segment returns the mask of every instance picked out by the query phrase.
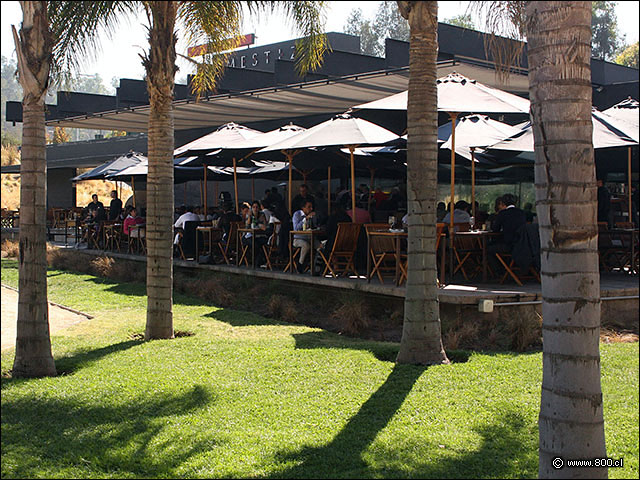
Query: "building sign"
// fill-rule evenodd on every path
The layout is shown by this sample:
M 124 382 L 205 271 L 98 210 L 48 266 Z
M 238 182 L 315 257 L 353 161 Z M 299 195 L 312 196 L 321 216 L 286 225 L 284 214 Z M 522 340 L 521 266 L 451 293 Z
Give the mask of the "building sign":
M 204 45 L 198 45 L 193 47 L 189 47 L 187 53 L 189 57 L 193 57 L 203 55 L 206 53 L 206 49 L 207 45 L 203 44 Z M 255 34 L 247 34 L 241 37 L 238 47 L 248 46 L 255 43 Z
M 258 49 L 252 49 L 245 54 L 237 53 L 230 55 L 227 64 L 228 67 L 239 68 L 264 68 L 268 69 L 277 60 L 295 60 L 295 44 L 274 48 L 272 46 L 256 51 Z

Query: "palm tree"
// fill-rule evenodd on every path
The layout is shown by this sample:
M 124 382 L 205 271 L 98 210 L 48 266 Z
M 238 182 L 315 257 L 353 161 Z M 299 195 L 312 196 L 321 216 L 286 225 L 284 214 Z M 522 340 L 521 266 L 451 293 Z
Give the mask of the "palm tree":
M 145 339 L 173 338 L 172 299 L 173 277 L 172 247 L 173 175 L 174 130 L 172 105 L 174 81 L 176 70 L 176 26 L 180 21 L 185 27 L 188 39 L 207 39 L 207 52 L 203 63 L 199 64 L 193 86 L 198 93 L 213 88 L 224 67 L 224 55 L 218 53 L 232 48 L 238 35 L 243 13 L 242 3 L 246 5 L 250 13 L 281 7 L 286 16 L 293 19 L 307 38 L 298 45 L 298 68 L 301 73 L 319 65 L 326 47 L 326 40 L 322 34 L 324 2 L 236 2 L 184 1 L 147 1 L 142 3 L 149 22 L 149 51 L 142 57 L 147 76 L 147 86 L 150 102 L 150 111 L 148 133 L 148 151 L 149 165 L 147 189 L 147 292 L 148 301 Z
M 437 37 L 437 1 L 398 1 L 400 12 L 410 23 L 410 71 L 407 118 L 408 129 L 407 172 L 408 210 L 409 214 L 408 265 L 403 331 L 400 348 L 396 362 L 418 364 L 438 364 L 449 363 L 442 344 L 438 298 L 436 260 L 436 214 L 435 210 L 437 189 L 437 75 L 436 64 L 438 48 Z
M 48 323 L 46 237 L 46 154 L 44 100 L 51 78 L 52 71 L 57 71 L 56 67 L 74 64 L 92 43 L 96 31 L 115 9 L 112 2 L 67 2 L 21 1 L 23 20 L 19 33 L 12 27 L 18 62 L 18 78 L 23 91 L 23 129 L 21 169 L 19 251 L 19 294 L 16 347 L 12 374 L 17 377 L 35 377 L 57 375 L 52 354 Z M 69 15 L 70 4 L 85 4 L 92 4 L 79 9 L 76 16 Z
M 528 37 L 529 87 L 536 160 L 535 168 L 536 202 L 542 249 L 543 373 L 539 427 L 539 476 L 543 478 L 571 476 L 575 478 L 606 478 L 607 468 L 558 469 L 551 461 L 555 458 L 601 458 L 606 456 L 600 371 L 599 338 L 600 316 L 600 285 L 597 242 L 595 166 L 593 151 L 591 115 L 592 96 L 590 64 L 591 52 L 591 2 L 528 2 L 526 8 Z

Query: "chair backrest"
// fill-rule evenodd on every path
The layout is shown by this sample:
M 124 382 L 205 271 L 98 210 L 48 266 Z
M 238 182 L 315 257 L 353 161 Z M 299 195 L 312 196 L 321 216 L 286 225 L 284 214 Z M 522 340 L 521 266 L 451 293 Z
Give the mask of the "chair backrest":
M 225 247 L 225 253 L 231 250 L 234 250 L 236 246 L 236 237 L 238 233 L 238 228 L 240 228 L 244 225 L 244 221 L 231 221 Z
M 615 222 L 615 227 L 617 228 L 628 229 L 632 229 L 635 227 L 634 226 L 633 222 L 624 221 L 622 222 Z
M 374 255 L 389 252 L 395 252 L 395 245 L 394 238 L 390 236 L 380 235 L 372 235 L 372 232 L 379 231 L 388 231 L 390 225 L 381 223 L 364 224 L 365 231 L 369 241 L 369 246 Z
M 457 232 L 466 232 L 470 231 L 470 226 L 469 222 L 458 222 L 454 223 L 454 231 Z
M 437 223 L 436 226 L 436 251 L 438 251 L 442 237 L 447 226 L 447 224 L 443 223 Z
M 363 224 L 350 222 L 344 222 L 342 223 L 338 223 L 338 227 L 335 239 L 331 253 L 353 253 L 356 251 L 359 234 Z

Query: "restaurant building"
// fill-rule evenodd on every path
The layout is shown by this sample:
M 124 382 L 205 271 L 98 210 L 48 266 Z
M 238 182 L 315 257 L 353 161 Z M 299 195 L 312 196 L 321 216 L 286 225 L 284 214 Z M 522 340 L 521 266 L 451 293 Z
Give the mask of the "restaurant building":
M 305 127 L 309 127 L 347 110 L 352 106 L 381 98 L 408 89 L 409 43 L 386 38 L 384 58 L 365 55 L 360 52 L 360 37 L 334 32 L 327 34 L 331 49 L 326 55 L 321 67 L 301 78 L 295 71 L 295 40 L 260 46 L 250 46 L 236 51 L 229 57 L 228 64 L 215 92 L 211 92 L 196 101 L 187 85 L 175 84 L 175 147 L 180 146 L 214 130 L 222 124 L 233 121 L 261 131 L 268 131 L 290 122 Z M 47 105 L 47 126 L 127 131 L 127 136 L 51 145 L 47 145 L 48 184 L 47 189 L 47 207 L 67 208 L 75 206 L 75 189 L 71 180 L 80 169 L 96 166 L 130 151 L 147 154 L 147 129 L 149 101 L 144 80 L 121 79 L 114 96 L 58 91 L 56 105 Z M 496 73 L 491 57 L 485 49 L 485 33 L 439 23 L 438 77 L 455 71 L 478 81 L 524 97 L 528 96 L 527 61 L 525 52 L 505 80 Z M 592 58 L 593 105 L 601 111 L 627 97 L 638 98 L 638 70 Z M 6 121 L 22 122 L 21 102 L 7 102 Z M 373 120 L 400 134 L 403 122 L 391 116 Z M 249 186 L 242 182 L 239 198 L 250 198 Z M 19 166 L 2 167 L 2 173 L 19 173 Z M 176 199 L 183 198 L 183 185 L 176 189 Z M 256 181 L 255 192 L 262 192 L 265 185 Z M 199 187 L 190 189 L 199 195 Z M 442 115 L 441 124 L 448 120 Z

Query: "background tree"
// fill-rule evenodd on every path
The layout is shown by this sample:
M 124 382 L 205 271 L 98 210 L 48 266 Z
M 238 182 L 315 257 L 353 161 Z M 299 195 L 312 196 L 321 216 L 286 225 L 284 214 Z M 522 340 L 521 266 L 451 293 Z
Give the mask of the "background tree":
M 54 130 L 52 138 L 52 142 L 53 144 L 57 144 L 69 142 L 71 138 L 69 134 L 64 127 L 56 126 Z
M 639 67 L 639 43 L 637 42 L 623 49 L 616 57 L 616 63 L 630 67 L 638 69 Z
M 399 13 L 396 2 L 388 1 L 381 1 L 373 20 L 364 19 L 360 9 L 356 9 L 352 10 L 343 29 L 345 33 L 360 36 L 361 42 L 361 52 L 368 55 L 379 56 L 381 57 L 385 55 L 385 39 L 388 38 L 405 41 L 409 42 L 409 26 L 405 18 Z
M 436 64 L 438 51 L 437 28 L 437 1 L 398 1 L 399 12 L 410 24 L 410 53 L 407 122 L 408 137 L 407 154 L 407 188 L 409 221 L 408 252 L 408 273 L 406 287 L 403 330 L 400 348 L 396 361 L 400 363 L 423 364 L 436 364 L 449 363 L 442 344 L 437 282 L 436 247 L 437 151 L 437 71 Z
M 476 29 L 476 27 L 470 13 L 466 13 L 451 17 L 444 20 L 443 19 L 443 23 L 457 26 L 469 29 Z
M 536 205 L 540 228 L 543 331 L 543 372 L 539 429 L 539 478 L 606 478 L 606 468 L 595 469 L 587 468 L 555 469 L 551 461 L 555 458 L 602 458 L 606 456 L 600 371 L 599 337 L 600 327 L 600 282 L 597 243 L 595 162 L 593 153 L 591 116 L 592 96 L 590 60 L 591 56 L 591 6 L 589 2 L 526 2 L 531 115 L 535 144 L 535 158 Z
M 592 11 L 591 24 L 592 40 L 591 38 L 592 56 L 594 57 L 607 60 L 614 60 L 615 54 L 624 43 L 624 36 L 620 36 L 617 23 L 617 16 L 615 10 L 616 2 L 612 1 L 592 1 L 591 4 Z

